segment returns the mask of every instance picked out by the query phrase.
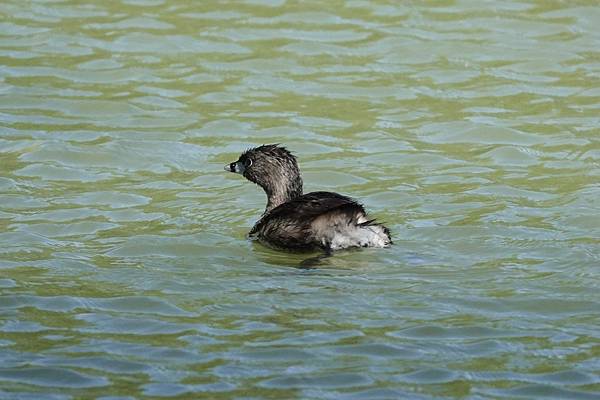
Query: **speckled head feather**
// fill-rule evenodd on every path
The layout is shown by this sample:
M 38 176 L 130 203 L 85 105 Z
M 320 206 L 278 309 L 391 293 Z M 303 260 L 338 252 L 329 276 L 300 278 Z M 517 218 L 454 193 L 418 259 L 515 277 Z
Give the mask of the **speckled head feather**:
M 277 206 L 302 195 L 302 181 L 296 159 L 294 155 L 284 147 L 277 144 L 268 144 L 249 149 L 243 153 L 236 162 L 232 163 L 224 167 L 227 171 L 239 173 L 247 179 L 262 187 L 267 195 L 268 201 L 265 213 Z

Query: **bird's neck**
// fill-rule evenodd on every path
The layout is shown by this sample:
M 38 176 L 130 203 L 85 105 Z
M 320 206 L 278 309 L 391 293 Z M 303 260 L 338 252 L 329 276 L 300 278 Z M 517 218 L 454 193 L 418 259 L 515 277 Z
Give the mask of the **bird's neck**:
M 264 214 L 266 214 L 276 207 L 302 195 L 303 194 L 302 181 L 299 175 L 293 179 L 286 182 L 281 182 L 263 188 L 267 196 L 267 205 Z

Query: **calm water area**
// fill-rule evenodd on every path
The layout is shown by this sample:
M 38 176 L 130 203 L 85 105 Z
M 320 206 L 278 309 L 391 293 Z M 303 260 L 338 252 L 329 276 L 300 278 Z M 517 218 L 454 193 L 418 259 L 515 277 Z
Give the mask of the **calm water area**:
M 117 0 L 84 2 L 69 0 L 2 0 L 0 8 L 0 399 L 378 399 L 600 399 L 600 3 L 596 1 L 366 1 L 256 1 Z M 298 156 L 306 191 L 327 190 L 353 196 L 394 233 L 392 248 L 338 252 L 313 269 L 298 268 L 307 255 L 273 251 L 245 237 L 264 209 L 266 197 L 258 187 L 222 169 L 247 148 L 265 143 L 282 143 Z

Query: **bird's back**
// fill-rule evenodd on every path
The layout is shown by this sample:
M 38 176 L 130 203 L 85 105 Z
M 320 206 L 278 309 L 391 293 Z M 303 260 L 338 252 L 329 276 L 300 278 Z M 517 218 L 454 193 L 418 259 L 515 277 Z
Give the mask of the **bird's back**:
M 277 248 L 284 248 L 292 250 L 308 250 L 320 248 L 327 250 L 335 250 L 352 247 L 385 247 L 391 244 L 389 230 L 382 225 L 376 223 L 368 218 L 362 205 L 350 198 L 336 193 L 328 192 L 312 192 L 295 198 L 276 207 L 261 218 L 251 230 L 250 236 L 255 237 L 264 243 Z

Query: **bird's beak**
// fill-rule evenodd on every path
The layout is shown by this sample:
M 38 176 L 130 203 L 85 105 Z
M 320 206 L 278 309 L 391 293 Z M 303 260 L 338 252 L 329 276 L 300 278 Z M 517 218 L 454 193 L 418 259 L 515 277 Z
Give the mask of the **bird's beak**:
M 224 166 L 224 170 L 230 172 L 241 174 L 243 174 L 244 170 L 243 172 L 242 164 L 238 162 L 233 162 Z

